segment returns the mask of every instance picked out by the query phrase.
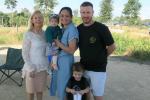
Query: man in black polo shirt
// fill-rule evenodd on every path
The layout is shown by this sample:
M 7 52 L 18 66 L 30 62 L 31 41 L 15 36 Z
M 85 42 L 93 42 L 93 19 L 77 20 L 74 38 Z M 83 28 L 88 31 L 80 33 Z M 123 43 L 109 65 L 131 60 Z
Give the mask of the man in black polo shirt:
M 94 12 L 92 3 L 88 2 L 83 2 L 80 7 L 80 12 L 83 23 L 78 26 L 79 36 L 79 43 L 80 57 L 81 57 L 80 61 L 85 67 L 85 71 L 86 69 L 85 75 L 90 79 L 91 83 L 92 92 L 95 100 L 103 100 L 104 89 L 105 85 L 106 77 L 106 73 L 107 57 L 115 50 L 115 46 L 113 38 L 108 28 L 108 27 L 101 23 L 94 21 L 93 21 L 92 17 Z

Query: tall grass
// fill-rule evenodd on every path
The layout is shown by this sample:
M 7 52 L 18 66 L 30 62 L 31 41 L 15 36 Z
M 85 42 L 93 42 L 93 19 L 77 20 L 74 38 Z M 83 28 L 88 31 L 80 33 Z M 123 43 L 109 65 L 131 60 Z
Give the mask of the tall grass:
M 113 36 L 115 40 L 117 47 L 116 51 L 114 53 L 115 55 L 128 56 L 138 59 L 143 60 L 149 60 L 150 62 L 150 35 L 142 34 L 143 33 L 147 33 L 147 30 L 138 28 L 122 27 L 123 28 L 119 28 L 124 30 L 124 33 L 113 33 Z M 27 27 L 19 27 L 18 32 L 17 32 L 16 28 L 4 27 L 0 27 L 0 44 L 21 44 L 22 42 L 23 37 L 23 33 L 27 30 Z M 78 53 L 80 52 L 76 52 L 76 55 L 80 54 Z
M 150 60 L 150 38 L 146 38 L 144 39 L 138 39 L 138 40 L 134 42 L 132 51 L 131 56 L 133 56 L 135 58 L 143 60 Z
M 0 44 L 20 44 L 21 43 L 23 38 L 23 34 L 26 30 L 28 28 L 24 27 L 19 27 L 18 29 L 15 27 L 0 27 Z
M 20 44 L 22 42 L 23 34 L 24 33 L 18 33 L 14 34 L 2 34 L 4 35 L 0 34 L 0 44 Z
M 117 48 L 114 54 L 119 55 L 124 55 L 132 57 L 137 59 L 144 60 L 150 60 L 150 38 L 149 36 L 145 37 L 141 37 L 135 36 L 136 38 L 131 37 L 130 35 L 126 33 L 127 34 L 122 35 L 124 34 L 113 33 L 113 36 L 115 40 L 117 47 Z

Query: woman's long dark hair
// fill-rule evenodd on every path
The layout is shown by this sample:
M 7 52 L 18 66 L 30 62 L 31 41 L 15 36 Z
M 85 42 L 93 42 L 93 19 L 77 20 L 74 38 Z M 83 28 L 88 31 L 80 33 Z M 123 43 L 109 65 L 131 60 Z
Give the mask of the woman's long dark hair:
M 60 16 L 60 13 L 64 10 L 66 10 L 72 18 L 72 15 L 73 17 L 72 10 L 70 7 L 64 7 L 62 8 L 61 9 L 59 13 L 59 16 Z M 64 27 L 62 23 L 61 25 L 63 27 Z M 60 17 L 59 17 L 59 18 L 60 18 Z
M 65 7 L 61 8 L 61 9 L 59 13 L 60 16 L 60 13 L 64 10 L 68 11 L 71 17 L 73 16 L 72 11 L 73 10 L 69 7 Z

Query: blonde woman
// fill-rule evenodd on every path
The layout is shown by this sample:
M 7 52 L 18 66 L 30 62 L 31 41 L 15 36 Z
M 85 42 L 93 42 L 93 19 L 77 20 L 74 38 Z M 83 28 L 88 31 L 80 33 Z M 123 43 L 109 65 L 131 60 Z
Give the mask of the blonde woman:
M 25 62 L 23 69 L 23 77 L 25 78 L 26 82 L 26 88 L 27 96 L 28 100 L 34 100 L 34 94 L 35 96 L 36 94 L 37 100 L 42 100 L 43 92 L 46 85 L 46 81 L 47 73 L 46 71 L 48 67 L 48 63 L 47 58 L 45 55 L 46 42 L 44 36 L 44 32 L 42 29 L 43 25 L 43 21 L 44 21 L 43 17 L 40 11 L 34 11 L 29 20 L 29 29 L 24 35 L 22 51 L 23 58 Z

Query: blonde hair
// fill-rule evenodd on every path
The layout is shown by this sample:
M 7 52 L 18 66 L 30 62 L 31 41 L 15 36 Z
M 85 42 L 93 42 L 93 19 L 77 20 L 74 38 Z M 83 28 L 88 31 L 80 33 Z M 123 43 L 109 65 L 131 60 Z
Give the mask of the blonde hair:
M 44 23 L 44 18 L 40 10 L 35 10 L 30 17 L 28 21 L 28 31 L 32 31 L 34 27 L 34 24 L 32 22 L 33 17 L 37 14 L 40 14 L 42 17 Z M 42 24 L 42 26 L 43 26 L 43 25 Z

